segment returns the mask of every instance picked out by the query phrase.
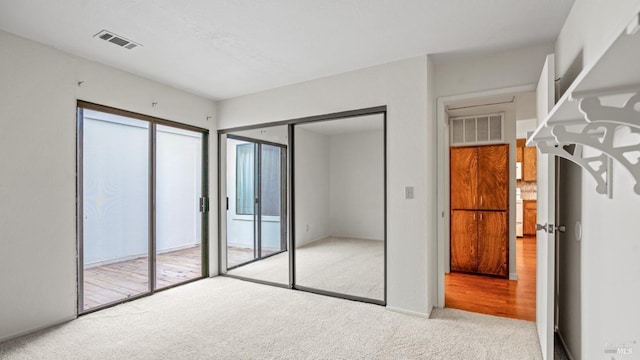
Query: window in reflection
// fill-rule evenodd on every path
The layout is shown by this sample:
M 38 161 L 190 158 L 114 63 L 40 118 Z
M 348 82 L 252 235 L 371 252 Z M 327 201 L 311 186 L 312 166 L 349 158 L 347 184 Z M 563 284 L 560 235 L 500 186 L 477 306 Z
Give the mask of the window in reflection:
M 289 267 L 287 217 L 287 159 L 287 126 L 276 127 L 239 132 L 223 136 L 226 166 L 225 182 L 226 202 L 226 227 L 224 265 L 227 274 L 279 284 L 289 284 Z

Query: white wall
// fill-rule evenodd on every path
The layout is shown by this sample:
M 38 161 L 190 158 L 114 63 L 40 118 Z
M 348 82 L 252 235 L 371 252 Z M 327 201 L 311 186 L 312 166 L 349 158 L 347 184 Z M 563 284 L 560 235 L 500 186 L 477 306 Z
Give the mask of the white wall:
M 614 162 L 613 175 L 613 200 L 595 192 L 596 183 L 587 172 L 583 172 L 582 181 L 582 264 L 582 354 L 585 359 L 602 359 L 605 344 L 628 344 L 634 341 L 633 356 L 640 352 L 640 312 L 637 307 L 640 302 L 640 245 L 637 238 L 640 228 L 636 217 L 640 206 L 640 196 L 631 191 L 635 182 L 623 167 Z M 582 51 L 585 66 L 593 62 L 606 46 L 640 8 L 640 0 L 605 1 L 601 0 L 577 0 L 556 42 L 556 67 L 559 77 L 565 73 L 576 56 Z
M 428 158 L 436 151 L 435 142 L 428 142 L 424 139 L 434 138 L 435 124 L 427 122 L 427 59 L 423 56 L 284 87 L 246 96 L 218 102 L 218 116 L 220 128 L 227 128 L 384 105 L 388 107 L 387 142 L 388 210 L 388 289 L 388 307 L 427 315 L 431 310 L 427 286 L 429 281 L 429 256 L 427 246 L 436 236 L 435 226 L 428 228 L 428 209 L 437 201 L 433 189 L 436 179 L 432 174 L 436 173 L 435 163 Z M 415 187 L 415 199 L 404 200 L 404 189 L 406 185 Z
M 517 125 L 516 138 L 518 139 L 522 139 L 527 138 L 528 131 L 529 132 L 534 131 L 537 127 L 537 119 L 533 119 L 521 120 L 517 121 Z
M 294 146 L 295 154 L 295 214 L 296 248 L 314 241 L 325 238 L 331 235 L 330 222 L 330 163 L 329 140 L 328 136 L 309 131 L 302 126 L 295 126 L 295 142 Z
M 149 125 L 145 122 L 85 109 L 83 127 L 84 194 L 83 227 L 84 266 L 93 266 L 148 255 L 148 227 Z M 159 126 L 157 131 L 156 232 L 156 248 L 159 253 L 195 246 L 201 242 L 201 214 L 197 205 L 201 196 L 202 141 L 199 133 Z
M 516 97 L 516 119 L 517 123 L 516 128 L 516 139 L 526 138 L 527 132 L 534 131 L 537 127 L 536 100 L 536 94 L 534 90 L 533 92 L 524 93 Z
M 486 55 L 478 56 L 446 62 L 439 61 L 437 56 L 434 56 L 435 68 L 435 87 L 438 97 L 470 93 L 536 83 L 547 54 L 553 53 L 553 44 L 549 43 Z
M 75 317 L 76 311 L 76 177 L 76 98 L 207 128 L 215 130 L 215 119 L 207 121 L 206 116 L 215 116 L 215 104 L 210 101 L 109 67 L 68 55 L 59 51 L 0 31 L 0 168 L 2 180 L 0 186 L 0 283 L 3 290 L 0 299 L 0 341 L 35 329 Z M 210 146 L 210 178 L 215 179 L 216 144 L 212 139 Z M 215 221 L 211 221 L 210 233 L 216 235 L 217 229 Z M 217 259 L 216 246 L 212 246 L 210 259 Z M 217 213 L 213 207 L 209 219 L 216 219 Z M 217 262 L 212 261 L 212 269 L 217 269 Z M 217 188 L 210 182 L 212 193 Z M 77 87 L 77 81 L 84 81 L 81 86 Z
M 157 135 L 156 188 L 156 251 L 160 253 L 191 247 L 201 243 L 202 216 L 199 210 L 199 200 L 202 196 L 202 138 L 199 133 L 179 129 L 175 129 L 159 126 Z
M 384 157 L 383 148 L 384 132 L 382 130 L 329 136 L 330 162 L 330 232 L 332 236 L 376 240 L 384 240 Z
M 427 307 L 431 310 L 434 306 L 438 306 L 438 287 L 439 283 L 438 270 L 438 266 L 439 246 L 438 241 L 439 231 L 438 227 L 441 214 L 438 210 L 438 181 L 437 172 L 442 170 L 439 166 L 439 156 L 438 137 L 442 135 L 437 125 L 436 87 L 435 84 L 435 67 L 430 57 L 427 57 L 427 121 L 428 130 L 425 141 L 432 146 L 431 150 L 427 152 L 427 172 L 426 176 L 434 179 L 428 184 L 427 193 L 434 194 L 427 206 L 427 217 L 426 224 L 428 231 L 430 241 L 427 242 L 428 277 L 427 282 L 428 302 Z
M 83 144 L 83 192 L 84 196 L 83 209 L 83 258 L 85 267 L 148 255 L 149 215 L 149 125 L 135 120 L 118 122 L 99 120 L 101 113 L 85 110 L 83 126 L 84 139 Z

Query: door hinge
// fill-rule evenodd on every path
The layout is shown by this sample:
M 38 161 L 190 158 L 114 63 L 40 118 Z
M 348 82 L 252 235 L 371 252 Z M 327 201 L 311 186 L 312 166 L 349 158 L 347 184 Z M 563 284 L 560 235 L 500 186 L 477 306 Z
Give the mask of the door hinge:
M 205 213 L 207 213 L 209 210 L 209 198 L 207 197 L 201 197 L 199 203 L 199 208 L 200 212 Z

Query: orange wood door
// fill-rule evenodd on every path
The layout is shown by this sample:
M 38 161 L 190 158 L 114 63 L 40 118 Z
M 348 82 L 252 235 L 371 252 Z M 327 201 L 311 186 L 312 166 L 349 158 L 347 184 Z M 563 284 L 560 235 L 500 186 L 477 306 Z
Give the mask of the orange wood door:
M 536 200 L 523 200 L 523 235 L 536 236 L 537 209 L 537 204 Z
M 477 209 L 482 210 L 507 210 L 508 186 L 508 162 L 509 144 L 495 145 L 478 147 L 478 205 Z
M 450 245 L 451 270 L 456 271 L 477 272 L 477 228 L 476 211 L 453 210 L 451 217 L 451 236 Z
M 508 237 L 507 223 L 508 216 L 506 211 L 479 211 L 478 228 L 478 242 L 477 246 L 478 258 L 478 273 L 496 275 L 508 277 L 508 249 L 507 245 Z
M 536 151 L 536 147 L 524 147 L 523 150 L 523 181 L 537 181 L 537 168 L 536 159 L 537 155 Z
M 522 162 L 523 160 L 523 150 L 526 145 L 525 146 L 526 140 L 527 139 L 517 139 L 516 142 L 516 162 Z
M 451 209 L 475 209 L 477 205 L 477 167 L 478 167 L 476 147 L 452 147 L 450 150 L 450 199 Z

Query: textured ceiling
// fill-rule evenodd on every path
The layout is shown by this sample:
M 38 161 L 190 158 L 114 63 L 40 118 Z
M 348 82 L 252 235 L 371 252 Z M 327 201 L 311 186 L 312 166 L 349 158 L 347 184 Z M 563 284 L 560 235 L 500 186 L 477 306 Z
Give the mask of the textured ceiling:
M 214 99 L 227 98 L 425 54 L 459 52 L 469 53 L 513 48 L 555 40 L 574 0 L 268 0 L 197 0 L 187 1 L 165 0 L 127 0 L 109 1 L 87 0 L 0 0 L 0 29 L 103 63 Z M 144 45 L 130 51 L 92 37 L 103 28 Z

